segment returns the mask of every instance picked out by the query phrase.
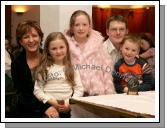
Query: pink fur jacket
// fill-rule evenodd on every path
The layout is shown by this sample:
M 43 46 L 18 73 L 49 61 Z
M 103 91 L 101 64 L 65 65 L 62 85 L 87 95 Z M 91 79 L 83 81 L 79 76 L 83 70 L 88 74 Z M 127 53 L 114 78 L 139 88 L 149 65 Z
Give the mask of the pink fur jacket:
M 75 69 L 78 69 L 80 73 L 81 79 L 86 93 L 87 93 L 90 95 L 98 95 L 111 94 L 115 93 L 115 89 L 114 87 L 112 75 L 113 69 L 113 65 L 111 65 L 111 62 L 108 55 L 103 51 L 103 45 L 102 47 L 103 42 L 103 38 L 100 33 L 94 30 L 91 30 L 91 32 L 89 36 L 88 41 L 84 44 L 84 48 L 81 50 L 78 44 L 74 38 L 75 37 L 70 37 L 66 35 L 65 35 L 68 41 L 70 49 L 72 62 L 74 65 Z

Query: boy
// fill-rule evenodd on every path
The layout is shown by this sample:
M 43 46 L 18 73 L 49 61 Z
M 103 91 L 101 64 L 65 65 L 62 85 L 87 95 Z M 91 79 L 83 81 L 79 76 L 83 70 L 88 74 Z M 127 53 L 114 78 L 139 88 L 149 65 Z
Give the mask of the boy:
M 133 35 L 128 35 L 123 39 L 121 48 L 120 49 L 123 58 L 122 58 L 115 64 L 115 68 L 114 75 L 113 73 L 115 87 L 117 92 L 119 93 L 123 93 L 123 92 L 127 93 L 129 89 L 130 86 L 136 86 L 139 92 L 140 91 L 146 91 L 153 90 L 154 88 L 154 87 L 150 71 L 149 65 L 144 61 L 140 59 L 136 58 L 139 54 L 140 48 L 140 40 L 137 36 Z

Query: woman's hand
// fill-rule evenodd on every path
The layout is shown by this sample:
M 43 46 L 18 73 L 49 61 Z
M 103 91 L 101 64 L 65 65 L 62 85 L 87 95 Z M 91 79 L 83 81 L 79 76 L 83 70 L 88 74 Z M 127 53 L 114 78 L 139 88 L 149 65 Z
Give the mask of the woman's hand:
M 59 116 L 59 114 L 55 107 L 52 106 L 50 107 L 45 111 L 45 115 L 50 118 L 58 118 Z

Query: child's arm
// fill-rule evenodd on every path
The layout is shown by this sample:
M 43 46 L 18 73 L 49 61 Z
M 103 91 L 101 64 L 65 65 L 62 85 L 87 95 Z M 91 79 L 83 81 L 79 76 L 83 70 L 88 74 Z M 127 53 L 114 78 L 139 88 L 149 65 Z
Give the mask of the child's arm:
M 75 78 L 75 84 L 77 85 L 73 86 L 73 92 L 74 90 L 73 97 L 76 97 L 83 96 L 84 90 L 84 88 L 81 81 L 79 71 L 75 70 L 75 76 L 74 74 Z
M 40 81 L 35 80 L 37 81 L 35 81 L 34 91 L 33 92 L 37 99 L 41 101 L 45 104 L 51 97 L 49 95 L 45 94 L 43 90 L 44 85 L 45 84 Z
M 141 58 L 146 59 L 151 57 L 155 55 L 155 49 L 153 48 L 148 49 L 146 52 L 145 52 L 141 54 L 140 55 Z
M 139 86 L 138 90 L 141 91 L 146 91 L 153 90 L 153 79 L 151 74 L 143 74 L 143 83 L 139 84 Z
M 154 84 L 154 78 L 152 76 L 151 71 L 148 70 L 153 68 L 149 68 L 149 66 L 147 67 L 148 64 L 146 62 L 143 66 L 143 76 L 142 74 L 143 81 L 140 85 L 139 83 L 139 87 L 138 90 L 141 91 L 146 91 L 153 90 Z
M 34 90 L 34 94 L 37 98 L 37 99 L 41 101 L 45 104 L 47 104 L 54 107 L 54 109 L 55 107 L 57 111 L 68 111 L 70 109 L 69 105 L 64 105 L 66 104 L 61 105 L 58 103 L 56 99 L 54 99 L 45 93 L 44 93 L 43 89 L 44 85 L 45 84 L 40 81 L 36 81 L 35 83 Z

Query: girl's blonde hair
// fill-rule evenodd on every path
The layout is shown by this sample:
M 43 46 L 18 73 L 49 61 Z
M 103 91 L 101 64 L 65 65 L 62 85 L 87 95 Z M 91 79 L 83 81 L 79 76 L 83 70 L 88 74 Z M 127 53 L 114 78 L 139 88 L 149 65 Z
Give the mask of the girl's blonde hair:
M 42 80 L 46 81 L 48 71 L 47 68 L 54 64 L 53 58 L 51 57 L 49 53 L 49 49 L 48 49 L 51 42 L 52 41 L 59 39 L 57 40 L 63 40 L 66 46 L 67 50 L 67 54 L 64 58 L 63 60 L 63 64 L 65 67 L 65 75 L 68 82 L 73 86 L 75 85 L 74 76 L 74 70 L 72 65 L 71 60 L 70 54 L 69 47 L 68 43 L 64 35 L 60 32 L 53 32 L 51 33 L 47 36 L 47 37 L 45 41 L 44 48 L 43 56 L 41 61 L 38 67 L 37 66 L 35 77 L 37 81 Z

